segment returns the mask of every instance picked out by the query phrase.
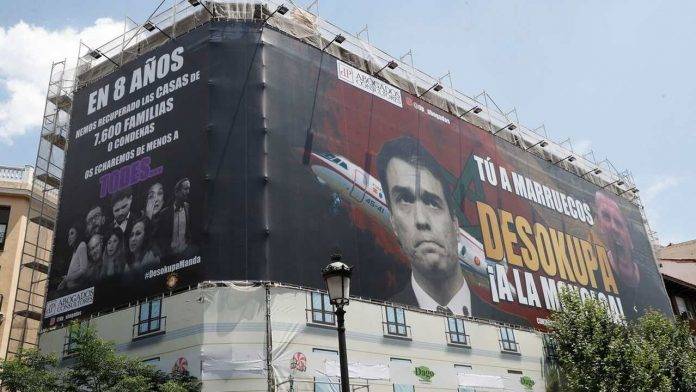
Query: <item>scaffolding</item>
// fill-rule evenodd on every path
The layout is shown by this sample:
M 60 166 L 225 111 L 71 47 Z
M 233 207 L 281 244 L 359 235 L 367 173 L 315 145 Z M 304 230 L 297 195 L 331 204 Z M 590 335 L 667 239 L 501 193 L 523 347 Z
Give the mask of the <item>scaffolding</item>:
M 362 37 L 368 30 L 368 25 L 356 34 L 345 31 L 318 16 L 319 1 L 314 1 L 305 7 L 299 7 L 292 1 L 275 0 L 257 1 L 201 1 L 192 6 L 189 1 L 180 0 L 168 9 L 156 11 L 140 25 L 127 18 L 123 34 L 96 48 L 91 48 L 82 44 L 79 52 L 75 87 L 80 88 L 112 72 L 122 65 L 168 41 L 210 21 L 231 20 L 255 20 L 282 31 L 304 42 L 319 48 L 363 71 L 380 78 L 456 116 L 476 125 L 541 158 L 631 202 L 642 208 L 633 176 L 628 170 L 620 171 L 607 159 L 598 162 L 592 151 L 576 151 L 569 139 L 559 142 L 552 141 L 543 125 L 535 128 L 529 128 L 521 124 L 516 109 L 506 110 L 500 107 L 486 90 L 472 97 L 455 89 L 449 72 L 441 78 L 433 77 L 415 67 L 413 50 L 399 58 L 389 55 Z M 325 46 L 339 36 L 344 37 L 339 45 Z M 282 16 L 275 13 L 281 6 L 289 9 Z M 648 226 L 644 216 L 647 231 L 655 242 L 655 233 Z M 433 87 L 441 83 L 445 79 L 449 80 L 448 86 Z M 149 30 L 145 26 L 158 26 Z
M 66 69 L 66 59 L 52 64 L 41 130 L 29 205 L 27 228 L 23 244 L 10 331 L 5 358 L 16 355 L 21 349 L 36 348 L 47 288 L 48 273 L 50 264 L 59 193 L 62 181 L 65 153 L 68 142 L 68 129 L 70 112 L 72 105 L 72 81 Z

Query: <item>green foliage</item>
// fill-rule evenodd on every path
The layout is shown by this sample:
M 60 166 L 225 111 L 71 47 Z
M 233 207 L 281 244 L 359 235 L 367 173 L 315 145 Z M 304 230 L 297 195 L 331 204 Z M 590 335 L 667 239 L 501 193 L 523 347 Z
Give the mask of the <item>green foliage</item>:
M 688 327 L 683 321 L 674 322 L 660 313 L 650 311 L 633 323 L 613 319 L 602 302 L 591 299 L 582 301 L 576 293 L 565 291 L 560 295 L 563 310 L 552 315 L 551 336 L 555 343 L 558 363 L 562 377 L 562 390 L 572 392 L 615 392 L 624 391 L 649 392 L 660 391 L 691 392 L 696 391 L 696 353 L 691 342 Z
M 93 328 L 82 328 L 75 324 L 71 328 L 75 348 L 65 368 L 59 367 L 59 362 L 54 356 L 44 355 L 35 350 L 26 351 L 0 364 L 0 381 L 9 392 L 120 392 L 124 391 L 139 392 L 197 392 L 201 390 L 201 383 L 194 377 L 176 372 L 171 374 L 167 374 L 141 362 L 115 353 L 114 344 L 98 338 Z
M 42 354 L 36 350 L 26 350 L 19 353 L 15 357 L 0 363 L 0 380 L 4 388 L 10 392 L 32 391 L 39 392 L 51 392 L 59 390 L 59 377 L 54 370 L 58 362 L 54 356 Z

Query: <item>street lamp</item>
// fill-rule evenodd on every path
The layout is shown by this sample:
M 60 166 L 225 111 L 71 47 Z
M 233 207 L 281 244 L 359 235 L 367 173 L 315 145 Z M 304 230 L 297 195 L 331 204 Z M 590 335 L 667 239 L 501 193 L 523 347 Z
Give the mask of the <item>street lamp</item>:
M 331 263 L 322 270 L 322 274 L 326 284 L 330 302 L 335 308 L 335 313 L 337 320 L 337 326 L 339 345 L 339 354 L 342 392 L 349 392 L 349 377 L 346 348 L 344 317 L 345 313 L 344 306 L 348 305 L 349 301 L 350 287 L 350 279 L 353 268 L 341 262 L 341 254 L 334 254 L 331 258 Z

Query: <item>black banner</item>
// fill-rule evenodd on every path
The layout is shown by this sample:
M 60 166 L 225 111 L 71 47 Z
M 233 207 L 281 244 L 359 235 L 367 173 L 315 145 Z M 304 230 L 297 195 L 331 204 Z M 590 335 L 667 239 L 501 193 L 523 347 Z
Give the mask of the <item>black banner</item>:
M 198 282 L 205 264 L 201 252 L 204 209 L 204 166 L 207 154 L 206 128 L 208 115 L 207 56 L 208 33 L 201 30 L 165 44 L 107 76 L 75 92 L 69 143 L 45 314 L 48 325 L 186 284 Z

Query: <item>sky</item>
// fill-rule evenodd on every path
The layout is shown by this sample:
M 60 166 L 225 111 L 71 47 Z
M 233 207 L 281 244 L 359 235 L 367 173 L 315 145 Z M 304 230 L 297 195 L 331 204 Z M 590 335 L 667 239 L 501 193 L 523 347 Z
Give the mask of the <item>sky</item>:
M 696 80 L 693 76 L 696 55 L 696 1 L 596 1 L 476 0 L 460 1 L 362 0 L 340 1 L 319 0 L 318 15 L 349 32 L 356 33 L 367 26 L 371 43 L 398 58 L 412 49 L 415 67 L 436 77 L 450 72 L 454 87 L 472 97 L 486 90 L 504 110 L 516 109 L 521 124 L 533 129 L 543 124 L 552 139 L 559 142 L 569 138 L 577 153 L 593 153 L 598 162 L 608 157 L 618 169 L 632 171 L 650 224 L 663 245 L 696 239 L 696 209 L 691 198 L 696 192 Z M 0 0 L 0 165 L 34 165 L 51 62 L 76 57 L 80 39 L 94 47 L 123 32 L 125 16 L 142 23 L 162 0 L 62 0 L 27 0 L 19 4 L 13 1 Z M 176 0 L 164 0 L 163 9 L 173 5 Z M 295 4 L 303 6 L 311 2 L 296 0 Z

